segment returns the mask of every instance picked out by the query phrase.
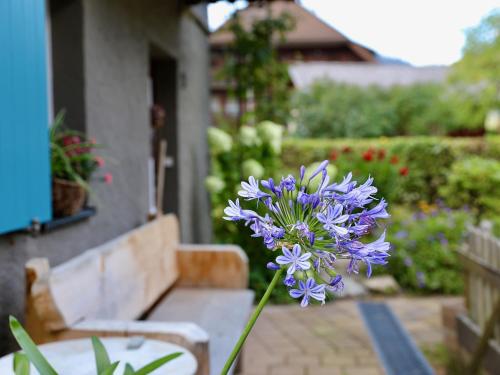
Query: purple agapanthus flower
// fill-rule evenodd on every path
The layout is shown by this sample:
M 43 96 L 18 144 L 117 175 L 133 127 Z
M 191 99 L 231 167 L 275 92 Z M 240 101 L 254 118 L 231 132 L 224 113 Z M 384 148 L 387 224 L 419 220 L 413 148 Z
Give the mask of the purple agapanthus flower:
M 283 280 L 283 284 L 290 289 L 290 295 L 295 298 L 302 297 L 301 305 L 306 306 L 314 301 L 325 302 L 326 292 L 340 292 L 343 287 L 342 277 L 337 274 L 336 259 L 341 258 L 350 260 L 346 271 L 358 273 L 361 265 L 365 264 L 368 277 L 372 272 L 372 265 L 385 265 L 389 255 L 390 245 L 385 239 L 385 232 L 376 241 L 368 242 L 362 238 L 376 230 L 380 221 L 388 218 L 387 203 L 384 199 L 376 200 L 377 187 L 373 186 L 374 179 L 370 177 L 359 186 L 350 172 L 340 183 L 332 182 L 327 172 L 328 161 L 324 161 L 306 178 L 306 168 L 301 166 L 298 180 L 292 174 L 281 178 L 277 185 L 272 178 L 260 181 L 252 177 L 241 183 L 242 189 L 237 194 L 247 201 L 255 201 L 260 213 L 242 208 L 239 200 L 231 201 L 224 211 L 224 219 L 234 221 L 243 221 L 253 232 L 252 237 L 261 238 L 267 248 L 274 251 L 281 248 L 282 255 L 277 256 L 275 261 L 267 264 L 269 270 L 282 273 L 286 268 L 286 275 Z M 318 184 L 309 183 L 314 178 L 321 179 Z
M 277 186 L 274 184 L 274 180 L 271 178 L 270 177 L 267 181 L 265 180 L 261 181 L 262 186 L 267 189 L 271 191 L 277 198 L 280 198 L 282 195 L 282 190 L 281 186 Z
M 342 215 L 343 206 L 341 204 L 337 204 L 334 206 L 328 206 L 326 214 L 324 213 L 318 213 L 316 216 L 319 221 L 323 224 L 323 228 L 329 232 L 333 236 L 344 236 L 348 234 L 348 229 L 340 224 L 345 223 L 348 219 L 350 215 Z
M 298 298 L 302 297 L 301 306 L 304 307 L 308 306 L 311 298 L 321 302 L 323 305 L 325 302 L 325 291 L 326 285 L 322 284 L 317 284 L 313 278 L 308 278 L 305 283 L 300 279 L 298 289 L 291 289 L 289 293 L 294 298 Z
M 276 263 L 283 265 L 289 265 L 288 267 L 287 274 L 290 275 L 294 274 L 297 271 L 303 271 L 307 270 L 311 267 L 311 263 L 309 262 L 309 258 L 311 258 L 312 254 L 307 252 L 302 254 L 300 245 L 297 244 L 293 246 L 292 251 L 285 247 L 282 248 L 283 255 L 278 256 L 276 259 Z
M 262 192 L 259 187 L 259 181 L 257 180 L 252 176 L 249 177 L 249 181 L 248 183 L 244 181 L 242 182 L 241 183 L 242 190 L 238 191 L 238 195 L 244 198 L 247 200 L 259 199 L 270 196 L 269 195 L 269 194 Z
M 224 216 L 223 219 L 231 221 L 236 221 L 243 220 L 248 221 L 255 218 L 258 218 L 259 216 L 257 213 L 251 210 L 243 210 L 240 206 L 239 199 L 236 199 L 235 203 L 229 200 L 229 206 L 225 208 L 224 213 L 228 216 Z
M 296 281 L 292 274 L 287 274 L 283 282 L 287 287 L 291 287 L 295 285 L 296 283 Z
M 343 279 L 341 275 L 338 275 L 334 277 L 326 287 L 327 290 L 334 292 L 338 292 L 343 290 L 344 286 Z
M 282 178 L 280 185 L 283 188 L 290 192 L 294 190 L 295 190 L 296 181 L 294 177 L 292 175 L 288 175 L 286 178 Z
M 358 241 L 355 241 L 345 244 L 345 247 L 350 254 L 351 260 L 348 268 L 348 272 L 358 273 L 359 269 L 358 261 L 362 261 L 366 264 L 367 270 L 367 276 L 370 277 L 372 272 L 372 264 L 376 264 L 383 265 L 387 263 L 388 252 L 390 249 L 390 243 L 385 241 L 385 231 L 380 237 L 380 238 L 373 242 L 368 244 L 364 244 Z
M 273 249 L 276 244 L 276 240 L 283 238 L 285 234 L 285 230 L 282 228 L 273 224 L 273 221 L 267 213 L 264 218 L 254 219 L 254 223 L 249 226 L 254 232 L 253 237 L 263 237 L 264 242 L 268 249 Z

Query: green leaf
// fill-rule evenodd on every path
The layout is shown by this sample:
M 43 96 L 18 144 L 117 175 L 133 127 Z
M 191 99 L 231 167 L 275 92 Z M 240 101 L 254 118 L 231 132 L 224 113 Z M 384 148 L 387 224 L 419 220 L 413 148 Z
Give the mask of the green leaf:
M 147 365 L 136 371 L 134 375 L 145 375 L 149 374 L 163 365 L 177 358 L 184 354 L 181 352 L 176 352 L 160 358 L 152 362 Z
M 91 341 L 92 339 L 92 344 L 94 352 L 95 359 L 97 372 L 98 374 L 102 374 L 105 370 L 109 368 L 111 364 L 108 354 L 104 346 L 99 338 L 92 336 Z
M 35 367 L 41 375 L 58 375 L 56 371 L 52 367 L 45 358 L 27 333 L 17 319 L 10 315 L 9 319 L 10 329 L 16 340 L 25 353 L 29 360 Z
M 106 367 L 102 372 L 98 372 L 99 375 L 112 375 L 116 369 L 119 364 L 119 361 L 115 362 Z
M 30 375 L 30 363 L 28 358 L 24 353 L 18 352 L 14 353 L 13 362 L 13 369 L 15 373 L 15 375 Z
M 128 363 L 127 363 L 124 370 L 124 374 L 122 375 L 135 375 L 135 372 L 132 366 Z

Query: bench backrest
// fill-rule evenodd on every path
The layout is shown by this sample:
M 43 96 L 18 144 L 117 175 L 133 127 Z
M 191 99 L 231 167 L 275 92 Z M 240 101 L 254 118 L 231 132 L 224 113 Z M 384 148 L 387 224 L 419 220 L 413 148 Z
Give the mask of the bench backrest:
M 179 274 L 175 252 L 179 242 L 179 232 L 177 218 L 173 215 L 166 215 L 98 247 L 87 251 L 69 261 L 49 270 L 47 260 L 35 259 L 27 263 L 28 289 L 28 303 L 34 303 L 38 319 L 42 320 L 45 327 L 53 330 L 62 329 L 82 320 L 93 319 L 121 319 L 126 320 L 137 319 L 153 305 L 177 279 Z

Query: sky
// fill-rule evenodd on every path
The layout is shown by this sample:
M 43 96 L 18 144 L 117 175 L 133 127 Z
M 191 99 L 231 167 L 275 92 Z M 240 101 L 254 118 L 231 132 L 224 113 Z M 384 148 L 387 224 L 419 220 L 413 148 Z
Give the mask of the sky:
M 301 0 L 301 5 L 351 39 L 385 56 L 401 59 L 417 66 L 434 65 L 449 65 L 460 59 L 465 39 L 465 30 L 478 24 L 483 17 L 495 9 L 500 9 L 500 0 Z M 209 6 L 209 23 L 212 30 L 220 26 L 234 10 L 245 6 L 245 1 L 238 1 L 234 4 L 220 1 Z

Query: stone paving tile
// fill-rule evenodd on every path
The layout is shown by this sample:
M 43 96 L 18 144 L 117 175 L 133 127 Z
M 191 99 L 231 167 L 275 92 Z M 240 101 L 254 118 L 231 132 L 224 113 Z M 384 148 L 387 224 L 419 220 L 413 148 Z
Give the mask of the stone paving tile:
M 369 337 L 358 311 L 355 300 L 339 300 L 322 307 L 318 306 L 309 307 L 305 310 L 296 305 L 274 305 L 266 307 L 247 341 L 244 350 L 242 375 L 383 375 L 384 372 L 372 347 Z M 457 298 L 440 296 L 422 298 L 398 297 L 382 299 L 388 303 L 419 346 L 431 345 L 443 342 L 443 331 L 441 325 L 441 303 Z

